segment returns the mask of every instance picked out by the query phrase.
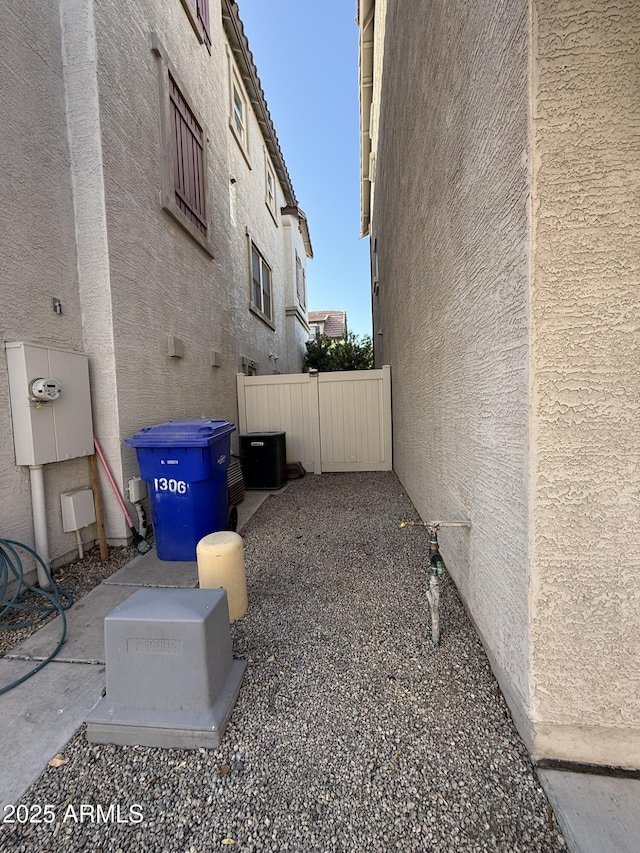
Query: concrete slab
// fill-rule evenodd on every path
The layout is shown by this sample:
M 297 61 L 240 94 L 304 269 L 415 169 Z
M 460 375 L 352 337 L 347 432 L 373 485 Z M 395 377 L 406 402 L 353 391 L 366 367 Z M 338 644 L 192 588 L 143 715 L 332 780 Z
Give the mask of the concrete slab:
M 100 664 L 105 664 L 104 641 L 104 617 L 135 592 L 136 587 L 101 584 L 66 611 L 67 619 L 67 629 L 66 640 L 58 654 L 54 660 L 58 662 Z M 60 639 L 60 618 L 57 617 L 6 655 L 6 659 L 45 660 Z
M 247 490 L 245 493 L 245 499 L 237 506 L 238 512 L 238 517 L 237 532 L 240 532 L 252 516 L 266 500 L 272 494 L 278 494 L 278 492 L 273 493 L 268 491 Z
M 117 572 L 102 582 L 108 585 L 128 585 L 138 587 L 181 588 L 198 588 L 197 561 L 163 561 L 158 556 L 156 551 L 153 547 L 149 552 L 137 556 Z M 245 499 L 238 506 L 238 532 L 242 529 L 253 515 L 271 494 L 278 494 L 284 490 L 287 486 L 277 492 L 249 490 L 245 492 Z
M 30 679 L 0 697 L 3 724 L 0 728 L 0 753 L 3 757 L 0 778 L 0 805 L 16 803 L 47 767 L 48 761 L 65 746 L 101 699 L 106 685 L 104 638 L 104 617 L 141 587 L 167 587 L 198 588 L 197 562 L 162 562 L 153 548 L 148 554 L 140 555 L 74 605 L 67 613 L 68 624 L 66 641 L 56 658 Z M 55 619 L 0 660 L 0 686 L 6 685 L 30 671 L 38 661 L 45 660 L 58 643 L 60 635 L 60 619 Z M 242 529 L 249 519 L 272 493 L 260 491 L 249 491 L 239 508 L 238 530 Z
M 62 750 L 101 698 L 106 682 L 105 666 L 99 666 L 57 663 L 53 661 L 30 679 L 0 697 L 3 723 L 0 729 L 0 753 L 2 757 L 2 771 L 0 775 L 0 806 L 17 802 L 27 788 L 37 780 L 53 756 Z M 0 685 L 7 685 L 33 668 L 34 662 L 0 659 Z
M 601 775 L 554 770 L 538 769 L 538 775 L 561 826 L 565 838 L 572 853 L 637 853 L 640 849 L 640 779 L 618 778 Z
M 146 554 L 140 554 L 118 571 L 105 580 L 102 584 L 109 585 L 125 585 L 139 587 L 194 588 L 198 586 L 197 562 L 180 562 L 164 561 L 159 558 L 154 548 Z

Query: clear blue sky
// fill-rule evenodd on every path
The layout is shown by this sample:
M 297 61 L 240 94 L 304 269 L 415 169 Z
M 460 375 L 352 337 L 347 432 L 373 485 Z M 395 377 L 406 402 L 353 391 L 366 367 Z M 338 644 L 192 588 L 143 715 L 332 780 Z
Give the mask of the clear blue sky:
M 355 24 L 357 0 L 238 0 L 238 6 L 280 144 L 299 204 L 308 217 L 314 257 L 307 267 L 309 310 L 338 309 L 347 311 L 349 328 L 359 334 L 371 334 L 371 312 L 368 238 L 360 240 L 358 56 L 358 30 Z

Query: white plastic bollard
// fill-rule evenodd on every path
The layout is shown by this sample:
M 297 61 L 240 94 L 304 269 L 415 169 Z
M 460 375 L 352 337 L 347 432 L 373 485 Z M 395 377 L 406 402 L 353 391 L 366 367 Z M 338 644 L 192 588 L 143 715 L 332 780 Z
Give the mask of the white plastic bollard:
M 237 533 L 229 531 L 221 531 L 204 536 L 198 543 L 196 550 L 199 581 L 199 585 L 201 589 L 223 588 L 227 593 L 230 623 L 246 615 L 248 607 L 247 591 L 242 538 Z

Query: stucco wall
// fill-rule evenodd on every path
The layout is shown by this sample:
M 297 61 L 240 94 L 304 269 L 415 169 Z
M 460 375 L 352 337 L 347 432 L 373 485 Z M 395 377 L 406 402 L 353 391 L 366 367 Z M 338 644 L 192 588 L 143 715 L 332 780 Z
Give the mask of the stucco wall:
M 534 4 L 534 184 L 532 326 L 534 382 L 532 436 L 532 601 L 531 646 L 532 711 L 537 727 L 537 754 L 640 767 L 640 468 L 640 357 L 638 353 L 640 306 L 640 101 L 640 8 L 635 0 L 561 3 L 537 0 Z
M 253 111 L 248 112 L 250 169 L 238 148 L 229 127 L 230 101 L 228 47 L 224 36 L 219 2 L 210 2 L 212 54 L 200 43 L 182 4 L 140 3 L 128 10 L 128 27 L 122 28 L 123 2 L 113 1 L 94 5 L 97 52 L 97 82 L 104 177 L 104 197 L 114 354 L 113 389 L 106 387 L 98 426 L 125 481 L 138 470 L 134 451 L 119 448 L 120 440 L 142 426 L 181 417 L 215 417 L 237 422 L 235 375 L 244 356 L 259 362 L 261 372 L 270 372 L 278 362 L 269 353 L 287 361 L 284 282 L 286 254 L 278 207 L 285 202 L 279 186 L 276 222 L 265 205 L 264 143 Z M 185 97 L 207 131 L 207 204 L 213 259 L 161 208 L 160 195 L 166 163 L 162 146 L 158 63 L 167 60 Z M 250 288 L 247 228 L 272 268 L 275 331 L 248 310 Z M 174 335 L 184 348 L 182 358 L 169 357 L 167 338 Z M 163 50 L 161 60 L 151 50 L 152 32 Z M 100 308 L 93 315 L 103 324 L 108 313 Z M 211 365 L 211 352 L 220 353 L 216 367 Z M 112 526 L 119 521 L 114 507 Z M 94 300 L 87 298 L 88 313 Z
M 279 207 L 287 202 L 279 185 L 275 221 L 265 203 L 264 149 L 257 119 L 249 112 L 251 168 L 240 170 L 229 125 L 229 64 L 219 0 L 210 1 L 212 53 L 200 42 L 183 4 L 144 0 L 133 5 L 122 0 L 65 0 L 64 4 L 50 1 L 25 18 L 15 3 L 0 11 L 0 36 L 2 79 L 0 161 L 6 191 L 0 221 L 3 231 L 0 277 L 4 308 L 0 322 L 3 340 L 25 340 L 85 351 L 90 360 L 95 428 L 117 480 L 124 483 L 138 471 L 135 453 L 122 447 L 122 439 L 142 426 L 181 417 L 207 416 L 237 421 L 236 376 L 243 355 L 256 360 L 264 373 L 288 364 L 286 307 L 291 304 L 291 238 L 285 237 Z M 154 32 L 184 94 L 207 130 L 207 204 L 213 258 L 162 209 L 161 199 L 166 163 L 162 145 L 157 57 L 151 49 Z M 4 352 L 0 360 L 0 423 L 7 437 L 0 450 L 3 502 L 1 534 L 32 542 L 28 474 L 13 465 Z M 54 561 L 74 549 L 75 536 L 61 533 L 59 492 L 88 483 L 87 462 L 83 460 L 46 467 L 50 551 Z M 273 269 L 275 331 L 249 311 L 250 277 L 247 227 Z M 102 480 L 108 537 L 122 542 L 129 533 L 108 484 Z M 183 345 L 183 358 L 169 357 L 168 338 L 171 334 Z M 51 297 L 62 299 L 63 315 L 53 314 Z M 231 215 L 230 177 L 238 183 Z
M 257 361 L 261 373 L 273 372 L 277 363 L 270 352 L 286 363 L 285 283 L 288 259 L 279 211 L 285 200 L 277 185 L 277 214 L 274 220 L 265 203 L 265 154 L 263 138 L 247 97 L 248 164 L 230 130 L 229 50 L 223 32 L 219 1 L 210 2 L 212 55 L 199 42 L 181 4 L 140 3 L 130 10 L 130 26 L 122 30 L 122 0 L 111 0 L 95 7 L 98 48 L 98 72 L 111 283 L 113 302 L 120 433 L 126 436 L 143 425 L 181 417 L 209 416 L 237 422 L 236 377 L 243 356 Z M 190 104 L 207 129 L 208 185 L 207 205 L 214 255 L 213 259 L 160 207 L 158 199 L 162 181 L 163 155 L 159 130 L 157 62 L 150 49 L 150 32 L 155 32 Z M 250 275 L 248 231 L 272 269 L 274 330 L 249 310 Z M 184 358 L 170 358 L 167 353 L 167 335 L 179 337 L 184 346 Z M 135 456 L 125 449 L 125 477 L 135 472 Z M 210 350 L 221 352 L 221 366 L 210 367 Z M 230 193 L 234 194 L 232 213 Z
M 528 702 L 527 657 L 528 589 L 527 549 L 528 367 L 528 120 L 528 3 L 487 0 L 472 4 L 455 0 L 413 0 L 389 5 L 376 166 L 375 203 L 371 230 L 378 240 L 379 294 L 374 297 L 374 333 L 377 365 L 391 363 L 393 380 L 394 467 L 423 519 L 459 518 L 472 520 L 472 531 L 442 531 L 442 553 L 485 643 L 515 713 L 523 717 Z
M 228 205 L 223 191 L 228 186 L 222 100 L 223 94 L 219 3 L 211 3 L 214 48 L 211 57 L 199 40 L 181 3 L 142 2 L 127 6 L 128 27 L 122 27 L 123 3 L 112 0 L 94 6 L 98 63 L 97 70 L 113 322 L 117 398 L 113 411 L 104 413 L 98 429 L 113 430 L 118 440 L 143 426 L 181 418 L 206 416 L 234 420 L 233 403 L 219 374 L 226 368 L 211 368 L 210 349 L 224 352 L 227 373 L 235 372 L 235 365 L 229 365 L 230 309 L 223 272 L 228 262 Z M 165 163 L 160 126 L 159 58 L 151 50 L 151 34 L 155 32 L 187 101 L 199 116 L 207 131 L 207 209 L 215 257 L 211 258 L 162 208 L 160 201 Z M 137 473 L 136 454 L 123 449 L 124 479 Z M 178 337 L 184 349 L 183 357 L 169 357 L 168 335 Z
M 81 309 L 78 296 L 72 195 L 66 123 L 58 2 L 47 0 L 33 5 L 28 15 L 19 1 L 0 5 L 0 169 L 3 202 L 0 206 L 0 431 L 0 484 L 0 537 L 13 538 L 33 546 L 33 530 L 28 469 L 15 466 L 15 460 L 4 343 L 8 341 L 26 341 L 82 351 Z M 74 551 L 75 535 L 62 533 L 59 493 L 88 483 L 87 462 L 83 459 L 45 466 L 45 483 L 52 557 Z M 61 301 L 63 314 L 54 314 L 52 300 L 55 296 Z

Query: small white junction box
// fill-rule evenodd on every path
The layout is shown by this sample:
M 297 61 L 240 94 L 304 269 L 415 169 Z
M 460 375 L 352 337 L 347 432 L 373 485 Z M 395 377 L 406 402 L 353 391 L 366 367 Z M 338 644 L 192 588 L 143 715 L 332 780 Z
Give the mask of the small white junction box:
M 147 497 L 148 493 L 147 485 L 145 481 L 138 477 L 133 477 L 128 482 L 128 486 L 129 498 L 132 503 L 136 503 L 141 501 Z
M 71 532 L 77 530 L 96 522 L 95 508 L 93 494 L 92 490 L 88 488 L 81 488 L 60 494 L 61 499 L 63 528 L 64 532 Z

